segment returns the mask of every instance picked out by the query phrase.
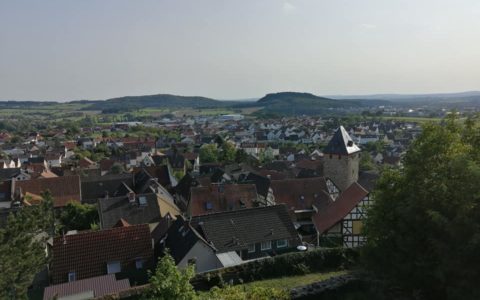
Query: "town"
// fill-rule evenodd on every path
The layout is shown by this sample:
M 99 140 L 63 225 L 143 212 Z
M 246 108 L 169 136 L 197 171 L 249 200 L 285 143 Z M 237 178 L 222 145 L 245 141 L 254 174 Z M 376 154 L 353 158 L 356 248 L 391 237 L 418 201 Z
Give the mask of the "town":
M 163 116 L 148 122 L 138 121 L 118 122 L 80 126 L 93 118 L 87 115 L 74 130 L 53 125 L 37 131 L 2 130 L 1 135 L 0 194 L 1 222 L 5 227 L 9 215 L 51 200 L 51 212 L 54 216 L 53 227 L 42 233 L 47 263 L 33 277 L 28 289 L 44 294 L 43 299 L 93 293 L 97 298 L 103 295 L 130 295 L 135 286 L 145 286 L 148 282 L 147 270 L 152 270 L 166 250 L 179 269 L 194 265 L 195 274 L 206 274 L 224 269 L 226 274 L 235 267 L 287 253 L 297 253 L 335 249 L 355 249 L 365 243 L 362 227 L 367 208 L 373 200 L 371 192 L 382 169 L 399 167 L 409 144 L 423 131 L 418 123 L 398 120 L 350 120 L 333 117 L 286 117 L 267 119 L 238 114 L 218 115 L 176 116 L 172 115 Z M 95 286 L 109 286 L 100 289 Z
M 0 13 L 0 300 L 447 300 L 480 300 L 480 85 L 480 2 L 472 0 L 310 1 L 297 0 L 195 1 L 102 0 L 78 1 L 41 0 L 1 0 Z

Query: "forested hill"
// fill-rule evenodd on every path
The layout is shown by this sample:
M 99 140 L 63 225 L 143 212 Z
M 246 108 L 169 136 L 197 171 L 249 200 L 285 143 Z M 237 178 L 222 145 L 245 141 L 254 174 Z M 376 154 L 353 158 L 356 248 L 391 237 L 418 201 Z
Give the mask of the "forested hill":
M 205 108 L 222 107 L 227 105 L 225 101 L 220 101 L 209 98 L 197 96 L 181 96 L 166 94 L 159 94 L 155 95 L 135 96 L 128 96 L 110 99 L 103 101 L 99 101 L 94 103 L 87 108 L 90 110 L 100 110 L 106 112 L 120 110 L 124 111 L 132 109 L 151 108 Z
M 363 106 L 384 104 L 389 102 L 385 101 L 353 100 L 337 100 L 318 96 L 308 93 L 286 92 L 268 94 L 252 105 L 259 107 L 262 107 L 262 112 L 269 113 L 293 115 L 304 114 L 308 115 L 317 114 L 321 114 L 329 112 L 333 110 L 353 108 L 359 108 Z

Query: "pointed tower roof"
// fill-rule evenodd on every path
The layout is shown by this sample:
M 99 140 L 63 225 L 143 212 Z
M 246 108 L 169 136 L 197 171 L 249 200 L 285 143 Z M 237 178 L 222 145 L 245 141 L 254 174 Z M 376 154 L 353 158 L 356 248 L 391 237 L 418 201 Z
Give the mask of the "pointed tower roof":
M 340 126 L 337 130 L 332 138 L 326 147 L 322 152 L 328 154 L 349 155 L 361 151 L 361 150 L 353 141 L 343 126 Z

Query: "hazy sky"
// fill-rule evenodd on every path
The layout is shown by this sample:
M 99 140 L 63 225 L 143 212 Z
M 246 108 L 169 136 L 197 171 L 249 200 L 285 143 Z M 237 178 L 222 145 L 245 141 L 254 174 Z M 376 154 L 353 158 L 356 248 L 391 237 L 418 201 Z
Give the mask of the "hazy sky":
M 101 99 L 118 96 L 163 93 L 186 95 L 199 95 L 223 99 L 258 97 L 270 92 L 287 91 L 305 91 L 320 95 L 335 94 L 448 92 L 480 89 L 480 0 L 258 0 L 155 0 L 57 0 L 0 0 L 0 99 L 72 100 L 77 99 Z

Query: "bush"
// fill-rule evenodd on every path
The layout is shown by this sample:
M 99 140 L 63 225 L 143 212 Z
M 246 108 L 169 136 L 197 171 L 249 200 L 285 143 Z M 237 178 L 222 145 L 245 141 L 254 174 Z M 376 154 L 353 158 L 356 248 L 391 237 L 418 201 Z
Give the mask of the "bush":
M 240 281 L 247 282 L 264 279 L 295 275 L 301 275 L 309 273 L 349 267 L 356 263 L 358 258 L 358 254 L 354 249 L 332 248 L 311 251 L 290 253 L 268 258 L 257 260 L 236 266 L 197 275 L 191 282 L 198 289 L 202 289 L 207 290 L 221 282 L 238 282 Z

